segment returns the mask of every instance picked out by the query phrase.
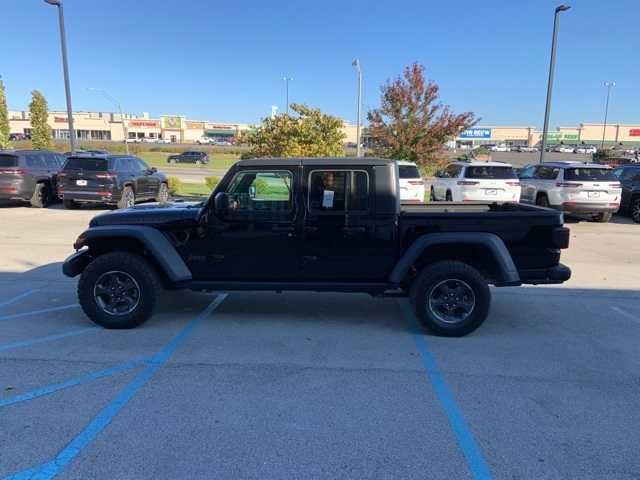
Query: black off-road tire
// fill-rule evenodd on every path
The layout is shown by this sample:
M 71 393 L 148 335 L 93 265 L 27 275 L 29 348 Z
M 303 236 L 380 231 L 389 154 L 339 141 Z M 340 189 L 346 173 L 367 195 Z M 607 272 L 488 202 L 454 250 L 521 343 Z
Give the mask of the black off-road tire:
M 410 298 L 418 319 L 425 328 L 436 335 L 452 337 L 458 337 L 466 335 L 475 330 L 484 322 L 488 315 L 491 301 L 491 294 L 486 280 L 478 270 L 463 262 L 450 260 L 438 262 L 428 266 L 421 272 L 412 285 Z M 467 317 L 456 323 L 449 323 L 442 320 L 431 306 L 429 299 L 435 289 L 446 280 L 461 281 L 472 289 L 474 300 L 474 305 Z
M 447 191 L 446 194 L 445 200 L 448 202 L 452 202 L 453 200 L 451 191 Z
M 36 208 L 47 208 L 51 202 L 51 194 L 50 186 L 46 183 L 37 183 L 34 192 L 30 200 L 31 207 Z
M 73 210 L 79 208 L 79 204 L 73 200 L 69 199 L 63 199 L 63 205 L 65 209 Z
M 431 187 L 430 190 L 429 201 L 432 202 L 436 201 L 435 197 L 435 193 L 433 187 Z
M 611 219 L 613 215 L 613 213 L 609 212 L 603 212 L 598 214 L 593 217 L 593 221 L 599 223 L 608 223 Z
M 153 268 L 146 260 L 137 254 L 119 251 L 100 255 L 89 264 L 82 274 L 78 283 L 78 296 L 80 305 L 87 316 L 95 323 L 108 329 L 128 329 L 137 327 L 146 321 L 153 313 L 161 287 L 161 282 Z M 113 315 L 102 309 L 96 300 L 94 293 L 95 285 L 103 274 L 114 271 L 123 272 L 132 277 L 140 288 L 139 302 L 134 310 L 124 315 Z
M 629 212 L 632 220 L 637 223 L 640 223 L 640 197 L 638 197 L 633 199 L 630 206 L 630 210 Z
M 121 197 L 117 204 L 117 209 L 122 209 L 129 208 L 135 205 L 135 192 L 131 186 L 125 186 L 122 191 Z M 129 204 L 129 199 L 128 201 L 129 196 L 133 196 L 133 200 L 132 204 Z

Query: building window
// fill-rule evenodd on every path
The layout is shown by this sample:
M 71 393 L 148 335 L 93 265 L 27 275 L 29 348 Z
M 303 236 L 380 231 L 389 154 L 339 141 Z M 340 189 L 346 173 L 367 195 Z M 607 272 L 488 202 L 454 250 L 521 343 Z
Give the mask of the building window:
M 111 132 L 107 130 L 91 130 L 90 134 L 91 136 L 91 140 L 111 140 Z
M 64 140 L 68 140 L 69 138 L 69 130 L 67 129 L 54 129 L 53 132 L 53 138 L 55 139 Z

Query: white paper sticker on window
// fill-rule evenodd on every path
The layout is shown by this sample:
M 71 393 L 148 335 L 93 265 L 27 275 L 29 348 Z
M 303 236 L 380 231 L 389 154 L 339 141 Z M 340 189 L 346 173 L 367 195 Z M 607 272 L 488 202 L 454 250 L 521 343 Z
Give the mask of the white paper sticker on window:
M 334 197 L 334 191 L 326 190 L 324 190 L 322 203 L 322 207 L 325 208 L 331 208 L 333 207 Z

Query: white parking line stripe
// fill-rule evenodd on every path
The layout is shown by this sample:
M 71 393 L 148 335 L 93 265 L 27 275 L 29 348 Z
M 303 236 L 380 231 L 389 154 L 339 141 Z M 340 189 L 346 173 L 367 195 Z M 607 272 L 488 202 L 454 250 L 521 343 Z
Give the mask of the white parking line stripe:
M 34 311 L 24 312 L 8 315 L 0 316 L 0 321 L 18 318 L 40 314 L 45 313 L 53 312 L 70 309 L 72 308 L 79 307 L 79 304 L 70 304 L 61 306 L 48 308 Z
M 610 308 L 621 315 L 637 323 L 640 323 L 640 318 L 636 317 L 633 315 L 627 312 L 616 306 L 611 306 Z
M 41 289 L 32 289 L 8 300 L 1 303 L 0 302 L 0 307 L 2 307 L 10 305 L 19 301 L 34 293 L 39 291 Z

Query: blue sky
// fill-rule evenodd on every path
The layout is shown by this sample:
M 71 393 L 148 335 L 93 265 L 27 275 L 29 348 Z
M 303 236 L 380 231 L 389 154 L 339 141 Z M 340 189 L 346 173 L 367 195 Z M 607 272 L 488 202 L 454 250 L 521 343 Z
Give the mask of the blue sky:
M 131 112 L 149 111 L 151 115 L 182 114 L 195 119 L 254 122 L 269 114 L 272 104 L 285 107 L 283 75 L 291 77 L 290 101 L 307 103 L 354 122 L 356 78 L 351 66 L 352 58 L 360 57 L 364 73 L 364 105 L 368 108 L 378 105 L 380 86 L 415 60 L 425 65 L 428 76 L 439 83 L 443 102 L 451 105 L 454 111 L 472 111 L 482 118 L 481 124 L 542 125 L 554 6 L 561 2 L 541 0 L 374 1 L 262 1 L 224 2 L 204 0 L 65 0 L 65 6 L 74 110 L 114 110 L 109 102 L 86 88 L 107 88 Z M 640 123 L 640 2 L 636 0 L 572 0 L 572 9 L 562 15 L 551 126 L 602 121 L 606 80 L 616 80 L 609 117 L 612 122 Z M 32 89 L 40 89 L 49 101 L 50 109 L 65 109 L 56 10 L 41 0 L 1 0 L 0 73 L 5 81 L 10 109 L 26 109 Z

